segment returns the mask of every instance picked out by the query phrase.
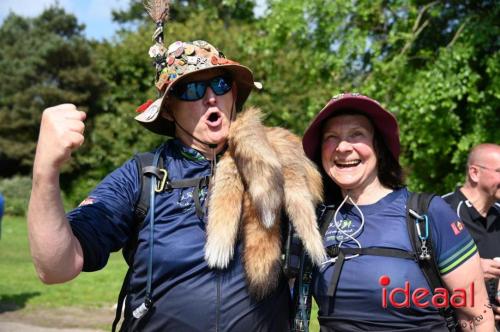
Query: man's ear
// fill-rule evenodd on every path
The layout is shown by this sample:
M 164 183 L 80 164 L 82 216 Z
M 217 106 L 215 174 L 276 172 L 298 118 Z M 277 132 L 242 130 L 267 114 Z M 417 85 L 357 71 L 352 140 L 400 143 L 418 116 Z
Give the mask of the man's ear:
M 478 183 L 479 181 L 479 167 L 478 167 L 475 165 L 470 165 L 468 168 L 468 173 L 470 180 L 474 183 Z

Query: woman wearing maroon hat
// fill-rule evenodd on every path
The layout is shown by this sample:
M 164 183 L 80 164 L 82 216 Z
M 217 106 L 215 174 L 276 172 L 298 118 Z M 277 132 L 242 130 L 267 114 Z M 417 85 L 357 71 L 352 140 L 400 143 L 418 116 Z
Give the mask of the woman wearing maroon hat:
M 317 164 L 323 174 L 326 201 L 321 210 L 319 221 L 329 258 L 319 269 L 313 271 L 312 292 L 319 307 L 318 316 L 322 331 L 393 331 L 446 331 L 455 329 L 452 323 L 446 324 L 444 317 L 451 317 L 452 310 L 439 310 L 441 303 L 426 279 L 428 274 L 423 267 L 434 257 L 437 264 L 435 274 L 447 290 L 441 288 L 441 298 L 444 292 L 463 295 L 460 299 L 456 296 L 449 299 L 463 330 L 493 331 L 493 317 L 482 281 L 483 277 L 475 244 L 454 213 L 440 197 L 433 197 L 424 216 L 418 214 L 418 223 L 409 223 L 406 207 L 411 194 L 403 184 L 402 169 L 398 161 L 400 148 L 397 119 L 376 101 L 358 94 L 343 94 L 333 98 L 314 119 L 304 134 L 303 146 L 307 156 Z M 419 234 L 414 243 L 410 240 L 411 224 Z M 421 251 L 412 249 L 416 241 L 420 241 Z

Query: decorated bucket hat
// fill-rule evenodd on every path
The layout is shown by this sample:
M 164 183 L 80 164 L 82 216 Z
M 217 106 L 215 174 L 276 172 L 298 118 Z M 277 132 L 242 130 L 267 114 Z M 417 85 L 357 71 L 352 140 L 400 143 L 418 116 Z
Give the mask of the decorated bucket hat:
M 206 41 L 198 40 L 190 42 L 176 41 L 167 47 L 163 46 L 163 25 L 168 15 L 168 2 L 158 1 L 145 8 L 156 23 L 157 28 L 152 36 L 156 43 L 149 49 L 149 56 L 153 59 L 156 70 L 155 84 L 160 97 L 154 101 L 150 101 L 137 109 L 138 114 L 135 118 L 138 122 L 151 131 L 163 135 L 174 136 L 175 125 L 160 115 L 165 106 L 165 102 L 169 97 L 169 93 L 179 80 L 184 80 L 193 74 L 218 68 L 222 69 L 230 75 L 237 88 L 236 109 L 240 110 L 253 88 L 262 88 L 261 84 L 254 81 L 253 74 L 249 68 L 226 58 L 223 53 Z
M 397 121 L 394 115 L 382 107 L 379 102 L 370 98 L 357 93 L 343 93 L 333 97 L 311 122 L 304 134 L 302 142 L 305 153 L 309 158 L 319 164 L 321 159 L 320 153 L 321 149 L 323 124 L 337 112 L 343 110 L 351 110 L 356 111 L 368 117 L 381 135 L 384 142 L 395 159 L 398 160 L 400 152 L 399 130 Z

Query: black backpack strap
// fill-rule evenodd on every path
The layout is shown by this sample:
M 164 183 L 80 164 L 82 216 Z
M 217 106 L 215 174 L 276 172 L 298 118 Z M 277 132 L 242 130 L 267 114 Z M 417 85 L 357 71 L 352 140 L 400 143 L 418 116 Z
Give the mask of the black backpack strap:
M 416 260 L 415 253 L 399 249 L 379 247 L 356 248 L 340 248 L 337 246 L 328 246 L 327 251 L 330 258 L 336 258 L 334 269 L 331 281 L 326 294 L 331 297 L 335 296 L 336 291 L 342 268 L 345 261 L 346 255 L 369 255 L 391 257 L 406 259 Z
M 311 314 L 312 292 L 312 286 L 313 264 L 312 262 L 304 250 L 301 251 L 299 265 L 299 272 L 295 280 L 293 291 L 293 309 L 292 316 L 293 320 L 291 326 L 290 332 L 305 332 L 309 331 L 309 323 Z M 335 212 L 335 207 L 333 206 L 323 206 L 318 213 L 318 225 L 320 229 L 320 233 L 323 238 L 333 217 Z M 294 237 L 289 236 L 291 244 L 295 240 Z M 289 256 L 293 256 L 294 250 L 290 249 Z M 290 258 L 285 257 L 285 260 L 290 260 Z M 287 253 L 285 250 L 285 256 Z
M 122 315 L 122 309 L 124 301 L 126 296 L 132 269 L 133 268 L 129 267 L 126 274 L 121 287 L 117 303 L 117 306 L 114 319 L 112 325 L 112 332 L 115 332 Z
M 149 169 L 149 172 L 154 172 L 157 167 L 154 165 L 152 165 L 154 157 L 154 152 L 147 152 L 145 153 L 140 153 L 135 155 L 134 159 L 137 165 L 138 172 L 138 176 L 140 180 L 141 193 L 139 198 L 135 205 L 134 212 L 135 221 L 139 227 L 141 226 L 145 218 L 149 208 L 150 198 L 150 187 L 151 177 L 146 175 L 147 167 L 152 167 L 155 169 Z M 163 167 L 163 161 L 160 157 L 160 165 L 158 165 L 158 169 Z
M 312 297 L 312 290 L 313 266 L 312 262 L 304 250 L 303 250 L 300 257 L 300 261 L 299 274 L 295 279 L 293 291 L 293 310 L 291 316 L 292 320 L 290 330 L 290 332 L 309 332 L 309 323 L 311 315 Z
M 192 193 L 193 200 L 195 205 L 195 209 L 197 217 L 201 219 L 204 217 L 205 213 L 204 209 L 202 205 L 200 196 L 201 194 L 202 188 L 208 186 L 210 181 L 210 176 L 206 176 L 193 178 L 183 179 L 171 181 L 167 181 L 165 185 L 165 190 L 169 190 L 181 188 L 193 188 Z
M 419 265 L 433 293 L 435 289 L 444 287 L 438 267 L 432 242 L 432 235 L 430 231 L 425 232 L 424 227 L 430 230 L 429 220 L 427 215 L 430 203 L 435 195 L 428 193 L 410 193 L 407 203 L 407 226 L 412 246 L 417 256 Z M 450 306 L 448 307 L 439 309 L 440 314 L 445 318 L 446 324 L 449 331 L 457 331 L 457 322 L 453 308 Z M 427 237 L 423 241 L 422 237 Z M 426 236 L 422 235 L 427 232 Z
M 162 174 L 160 170 L 163 166 L 163 159 L 161 155 L 157 166 L 152 165 L 155 153 L 151 152 L 146 152 L 134 155 L 134 160 L 137 166 L 140 190 L 140 195 L 134 206 L 134 213 L 132 230 L 132 234 L 128 242 L 124 247 L 122 251 L 124 257 L 128 265 L 131 266 L 133 261 L 133 257 L 137 244 L 138 234 L 144 223 L 150 204 L 150 195 L 151 175 L 161 179 Z
M 414 252 L 407 251 L 400 249 L 380 247 L 370 247 L 360 248 L 356 247 L 350 248 L 340 248 L 335 245 L 333 245 L 326 248 L 327 253 L 330 258 L 338 257 L 341 251 L 345 255 L 367 255 L 380 256 L 400 258 L 405 259 L 416 260 L 416 256 Z
M 150 152 L 135 154 L 133 158 L 136 163 L 138 174 L 140 190 L 140 195 L 134 207 L 134 212 L 132 234 L 128 242 L 121 251 L 129 267 L 123 281 L 118 298 L 115 316 L 112 326 L 112 332 L 116 331 L 117 326 L 121 318 L 123 305 L 127 292 L 130 279 L 132 272 L 133 259 L 137 246 L 138 236 L 139 232 L 143 225 L 150 205 L 150 197 L 151 175 L 161 178 L 162 174 L 159 170 L 163 167 L 163 159 L 160 154 L 159 162 L 157 166 L 152 165 L 156 153 Z
M 210 176 L 206 176 L 193 178 L 182 179 L 178 180 L 168 181 L 167 182 L 165 186 L 165 190 L 170 190 L 174 189 L 183 188 L 195 187 L 202 186 L 200 187 L 206 186 L 209 184 Z
M 296 232 L 293 226 L 290 222 L 284 231 L 284 238 L 283 251 L 281 259 L 281 263 L 282 269 L 284 274 L 287 279 L 292 279 L 298 277 L 300 272 L 301 258 L 303 250 L 302 242 Z
M 336 210 L 334 206 L 325 206 L 323 211 L 320 217 L 318 222 L 320 229 L 320 233 L 323 238 L 324 238 L 328 229 L 330 223 L 334 216 Z

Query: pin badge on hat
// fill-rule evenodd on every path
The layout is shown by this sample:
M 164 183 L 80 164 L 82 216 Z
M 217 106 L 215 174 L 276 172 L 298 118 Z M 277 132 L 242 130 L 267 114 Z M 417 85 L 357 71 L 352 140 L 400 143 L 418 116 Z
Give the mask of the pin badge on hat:
M 184 50 L 184 51 L 187 56 L 192 56 L 195 51 L 194 45 L 188 44 L 186 44 Z
M 180 48 L 182 47 L 183 43 L 180 41 L 176 41 L 168 46 L 167 54 L 168 53 L 170 55 L 174 53 Z
M 198 58 L 195 56 L 187 56 L 187 63 L 190 65 L 196 65 L 198 61 Z
M 184 48 L 182 45 L 176 49 L 173 53 L 176 58 L 179 58 L 184 52 Z
M 149 106 L 147 109 L 142 112 L 145 120 L 151 120 L 157 117 L 160 109 L 162 99 L 158 99 L 150 105 Z
M 157 43 L 149 48 L 149 55 L 151 58 L 155 58 L 164 54 L 165 52 L 164 46 Z

